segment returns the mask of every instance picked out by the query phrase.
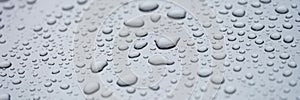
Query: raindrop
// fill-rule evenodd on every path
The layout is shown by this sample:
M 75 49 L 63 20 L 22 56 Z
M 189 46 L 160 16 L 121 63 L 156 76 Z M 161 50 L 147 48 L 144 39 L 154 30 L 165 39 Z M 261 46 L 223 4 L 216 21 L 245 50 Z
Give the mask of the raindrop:
M 1 95 L 0 93 L 0 100 L 12 100 L 9 98 L 11 98 L 10 94 L 6 93 L 2 93 Z
M 186 11 L 182 9 L 175 9 L 170 11 L 167 13 L 168 18 L 169 17 L 175 19 L 182 19 L 186 17 Z
M 139 5 L 139 10 L 145 12 L 149 12 L 154 10 L 158 8 L 159 6 L 156 2 L 150 1 L 146 1 L 140 4 Z
M 236 88 L 232 86 L 226 86 L 224 90 L 224 92 L 228 94 L 232 94 L 236 92 Z
M 119 75 L 118 82 L 117 80 L 117 85 L 121 86 L 121 87 L 134 85 L 138 80 L 138 77 L 132 73 L 122 73 L 122 75 Z
M 97 82 L 89 82 L 86 84 L 85 85 L 83 89 L 83 91 L 84 93 L 90 95 L 88 94 L 92 94 L 96 92 L 100 89 L 100 84 Z
M 170 65 L 174 64 L 174 62 L 161 55 L 152 55 L 154 56 L 150 56 L 148 60 L 148 62 L 152 65 Z
M 114 31 L 110 28 L 105 28 L 101 31 L 105 34 L 109 34 L 113 32 Z
M 270 36 L 271 39 L 274 40 L 279 40 L 281 38 L 281 34 L 277 33 L 272 33 Z
M 260 30 L 264 29 L 265 25 L 258 23 L 256 23 L 252 25 L 251 28 L 253 31 L 262 31 Z
M 144 26 L 144 20 L 143 20 L 139 18 L 133 18 L 135 19 L 126 20 L 124 23 L 125 26 L 132 27 L 136 27 L 136 28 Z
M 158 22 L 160 20 L 161 16 L 162 15 L 153 14 L 153 16 L 152 14 L 150 18 L 152 22 Z
M 224 53 L 214 53 L 212 56 L 214 59 L 219 60 L 225 59 L 227 55 Z
M 97 73 L 102 71 L 108 64 L 106 61 L 98 61 L 95 63 L 96 64 L 91 66 L 91 70 L 93 73 Z
M 223 81 L 225 81 L 223 76 L 217 75 L 213 75 L 210 79 L 211 82 L 215 84 L 221 84 L 225 82 Z
M 286 35 L 288 36 L 284 37 L 283 41 L 286 43 L 290 43 L 293 42 L 294 38 L 294 37 L 290 35 Z
M 12 63 L 8 61 L 2 61 L 0 64 L 0 68 L 3 69 L 3 68 L 7 68 L 11 67 Z
M 209 76 L 214 72 L 210 69 L 201 69 L 201 70 L 197 72 L 198 76 L 203 77 L 208 77 Z
M 148 43 L 143 41 L 139 42 L 137 42 L 134 46 L 135 50 L 136 48 L 137 50 L 142 49 L 147 46 Z
M 179 37 L 177 38 L 171 38 L 161 37 L 163 38 L 156 39 L 155 42 L 156 46 L 160 49 L 170 49 L 176 47 L 177 44 L 180 39 Z
M 281 26 L 283 26 L 283 28 L 288 29 L 292 29 L 293 27 L 293 25 L 289 23 L 285 23 Z
M 281 14 L 285 14 L 289 12 L 288 8 L 284 6 L 278 6 L 280 7 L 276 7 L 275 10 L 277 13 Z
M 245 10 L 241 9 L 237 9 L 233 11 L 232 14 L 233 16 L 238 17 L 243 17 L 245 14 Z
M 271 3 L 272 0 L 259 0 L 260 2 L 266 4 Z

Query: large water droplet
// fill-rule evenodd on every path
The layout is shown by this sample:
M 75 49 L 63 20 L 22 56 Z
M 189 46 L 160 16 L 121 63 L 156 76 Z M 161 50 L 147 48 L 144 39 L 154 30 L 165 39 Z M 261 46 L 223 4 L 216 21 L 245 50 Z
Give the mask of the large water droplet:
M 277 13 L 281 14 L 285 14 L 289 12 L 288 8 L 284 6 L 278 6 L 280 7 L 276 7 L 275 10 Z
M 3 68 L 7 68 L 11 67 L 12 63 L 8 61 L 2 61 L 0 64 L 0 68 L 2 69 Z
M 124 86 L 129 86 L 133 85 L 138 81 L 138 77 L 132 73 L 128 73 L 124 72 L 124 74 L 123 72 L 121 76 L 120 74 L 117 82 L 117 86 L 118 85 L 123 87 Z
M 139 10 L 145 12 L 153 11 L 154 10 L 158 8 L 159 6 L 156 2 L 152 1 L 146 1 L 140 4 L 139 5 Z
M 182 19 L 186 17 L 186 11 L 182 9 L 175 9 L 170 11 L 167 13 L 168 18 L 169 17 L 175 19 Z
M 232 14 L 233 16 L 238 17 L 243 17 L 245 14 L 245 10 L 241 9 L 237 9 L 233 11 Z
M 97 82 L 89 82 L 86 84 L 85 85 L 83 89 L 83 92 L 86 94 L 92 94 L 96 92 L 100 89 L 100 84 Z
M 265 25 L 264 25 L 260 23 L 256 23 L 252 25 L 251 28 L 253 31 L 262 31 L 260 30 L 264 29 Z
M 126 26 L 131 27 L 140 27 L 144 26 L 144 20 L 143 20 L 140 18 L 135 18 L 127 20 L 124 22 L 125 27 Z
M 156 46 L 160 49 L 170 49 L 176 47 L 177 44 L 180 39 L 179 37 L 177 38 L 170 38 L 162 37 L 162 38 L 155 40 Z
M 91 66 L 91 70 L 93 73 L 97 73 L 102 71 L 108 64 L 106 61 L 98 61 L 95 63 L 96 64 Z
M 174 64 L 174 62 L 161 55 L 153 55 L 149 57 L 148 62 L 152 65 L 170 65 Z
M 209 76 L 214 72 L 210 69 L 202 69 L 196 73 L 201 77 L 208 77 Z
M 0 93 L 0 100 L 10 100 L 11 96 L 10 98 L 10 94 L 6 93 L 2 93 L 1 95 Z

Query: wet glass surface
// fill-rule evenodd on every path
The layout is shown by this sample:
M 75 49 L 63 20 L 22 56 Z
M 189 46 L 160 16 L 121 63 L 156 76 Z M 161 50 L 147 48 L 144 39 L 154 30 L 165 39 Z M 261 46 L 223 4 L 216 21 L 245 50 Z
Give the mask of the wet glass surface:
M 299 67 L 300 61 L 299 41 L 300 35 L 300 0 L 294 0 L 0 0 L 0 100 L 300 100 L 300 71 Z

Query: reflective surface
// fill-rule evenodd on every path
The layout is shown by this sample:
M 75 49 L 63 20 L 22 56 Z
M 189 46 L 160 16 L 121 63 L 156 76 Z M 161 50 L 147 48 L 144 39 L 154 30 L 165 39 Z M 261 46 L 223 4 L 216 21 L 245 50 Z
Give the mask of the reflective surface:
M 300 0 L 76 0 L 22 0 L 0 0 L 0 100 L 107 100 L 260 100 L 264 99 L 271 100 L 300 100 L 300 89 L 299 85 L 300 77 L 299 60 L 300 6 Z

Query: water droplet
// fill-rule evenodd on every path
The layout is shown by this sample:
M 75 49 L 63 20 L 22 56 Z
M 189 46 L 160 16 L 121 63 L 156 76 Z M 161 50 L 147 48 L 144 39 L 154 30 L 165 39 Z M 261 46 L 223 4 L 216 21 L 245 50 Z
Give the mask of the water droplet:
M 86 84 L 85 85 L 83 89 L 83 91 L 84 93 L 90 95 L 88 94 L 92 94 L 96 92 L 100 89 L 100 84 L 97 82 L 89 82 Z
M 154 10 L 158 8 L 159 6 L 156 2 L 150 1 L 146 1 L 140 4 L 139 5 L 139 10 L 145 12 L 149 12 Z
M 288 29 L 292 29 L 293 27 L 294 26 L 290 23 L 285 23 L 281 26 L 283 26 L 283 28 Z
M 102 71 L 108 64 L 106 61 L 98 61 L 95 63 L 96 64 L 91 66 L 91 70 L 93 73 L 97 73 Z
M 260 30 L 264 29 L 265 25 L 258 23 L 256 23 L 252 25 L 251 28 L 253 31 L 262 31 Z
M 271 3 L 272 0 L 259 0 L 260 2 L 266 4 Z
M 0 68 L 3 69 L 3 68 L 7 68 L 11 67 L 12 63 L 8 61 L 2 61 L 0 64 Z
M 174 62 L 161 55 L 152 55 L 154 56 L 150 56 L 148 60 L 148 62 L 152 65 L 170 65 L 174 64 Z
M 210 69 L 202 69 L 196 73 L 201 77 L 208 77 L 209 76 L 214 72 Z
M 283 6 L 278 6 L 280 7 L 276 7 L 275 10 L 277 13 L 281 14 L 285 14 L 289 12 L 289 9 L 287 7 Z
M 134 46 L 134 48 L 138 50 L 141 49 L 142 49 L 147 46 L 148 43 L 143 41 L 139 41 L 141 42 L 137 42 Z
M 88 0 L 77 0 L 77 3 L 81 5 L 85 4 Z
M 224 90 L 224 92 L 228 94 L 232 94 L 236 92 L 236 88 L 232 86 L 226 86 Z
M 109 34 L 113 32 L 114 31 L 110 28 L 105 28 L 101 31 L 105 34 Z
M 168 18 L 169 17 L 175 19 L 182 19 L 186 17 L 186 11 L 182 9 L 175 9 L 170 11 L 167 13 Z
M 1 95 L 0 93 L 0 100 L 10 100 L 11 97 L 10 94 L 6 93 L 2 93 Z
M 103 97 L 106 98 L 110 97 L 113 93 L 111 90 L 107 90 L 101 93 L 102 98 Z
M 224 53 L 214 53 L 212 56 L 214 59 L 219 60 L 225 59 L 227 55 Z
M 274 40 L 279 40 L 281 38 L 281 34 L 277 33 L 272 33 L 270 36 L 271 39 Z
M 243 17 L 245 14 L 245 10 L 241 9 L 237 9 L 233 11 L 232 14 L 233 16 L 238 17 Z
M 140 18 L 133 18 L 135 19 L 126 20 L 124 23 L 125 26 L 132 27 L 136 27 L 136 28 L 144 26 L 144 20 L 143 20 Z
M 215 84 L 221 84 L 225 82 L 223 81 L 225 81 L 223 76 L 217 75 L 213 75 L 210 79 L 211 82 Z
M 198 47 L 197 51 L 202 53 L 207 51 L 208 49 L 208 48 L 203 46 L 199 48 Z
M 140 56 L 140 53 L 135 51 L 134 52 L 130 52 L 128 55 L 129 58 L 135 58 Z
M 179 37 L 177 38 L 170 38 L 162 37 L 162 38 L 155 40 L 155 42 L 156 46 L 160 49 L 170 49 L 176 47 L 177 44 L 180 39 Z
M 152 16 L 150 17 L 152 22 L 158 22 L 160 20 L 161 16 L 162 15 L 152 14 L 154 15 L 150 15 Z
M 138 77 L 132 73 L 120 73 L 123 75 L 119 75 L 118 82 L 117 80 L 117 85 L 121 86 L 121 87 L 134 85 L 138 80 Z
M 294 38 L 294 37 L 290 35 L 286 35 L 288 36 L 284 37 L 284 39 L 283 39 L 285 43 L 289 43 L 293 42 Z

